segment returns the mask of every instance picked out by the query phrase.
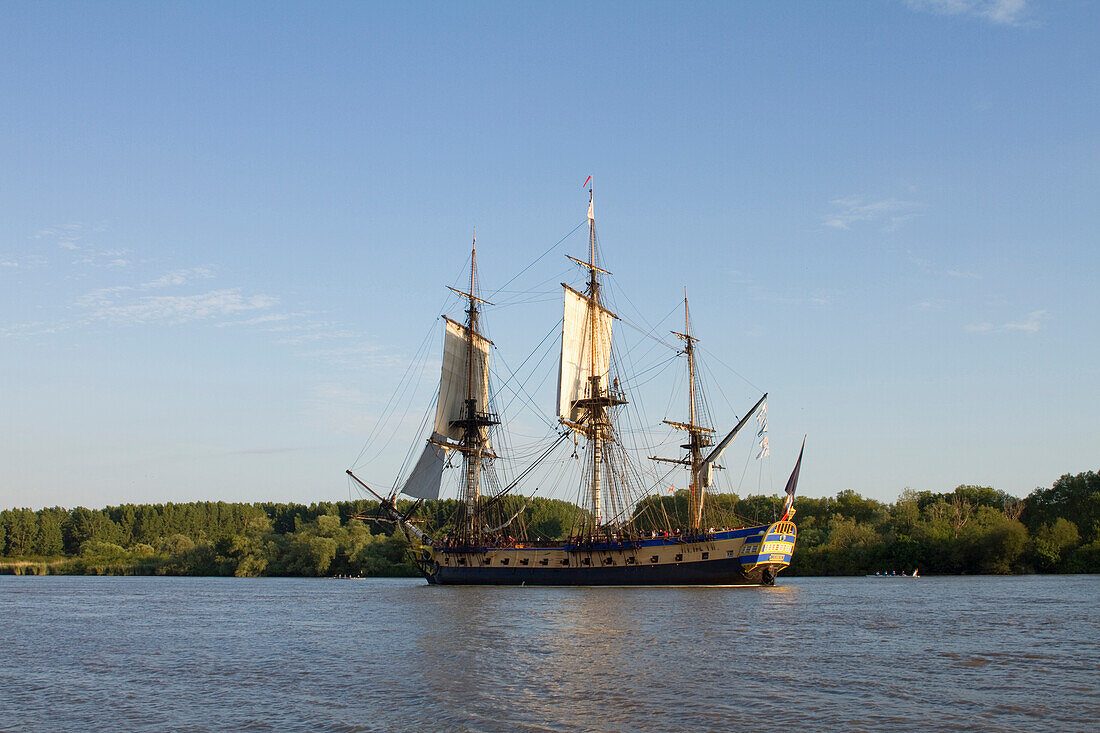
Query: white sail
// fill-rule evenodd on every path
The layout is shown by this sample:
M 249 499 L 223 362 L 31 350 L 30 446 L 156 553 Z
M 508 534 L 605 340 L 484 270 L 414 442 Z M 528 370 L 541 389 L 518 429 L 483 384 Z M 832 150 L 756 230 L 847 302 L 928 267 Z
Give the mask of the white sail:
M 429 440 L 420 458 L 402 488 L 402 493 L 415 498 L 430 500 L 439 499 L 441 479 L 445 458 L 445 450 L 439 445 Z M 433 440 L 439 440 L 442 436 L 433 436 Z
M 589 376 L 601 376 L 601 392 L 606 392 L 610 358 L 613 314 L 600 306 L 592 304 L 587 297 L 565 285 L 564 315 L 561 358 L 559 371 L 558 416 L 577 423 L 583 415 L 583 409 L 574 407 L 574 402 L 591 396 Z M 589 309 L 596 307 L 595 318 L 590 318 Z M 588 329 L 594 323 L 594 334 Z
M 469 330 L 464 326 L 446 318 L 446 330 L 440 387 L 434 431 L 438 434 L 457 441 L 462 438 L 462 429 L 450 426 L 451 421 L 466 417 L 466 398 L 473 397 L 477 411 L 484 412 L 488 410 L 488 353 L 491 342 L 478 334 L 473 332 L 473 350 L 472 369 L 468 362 Z

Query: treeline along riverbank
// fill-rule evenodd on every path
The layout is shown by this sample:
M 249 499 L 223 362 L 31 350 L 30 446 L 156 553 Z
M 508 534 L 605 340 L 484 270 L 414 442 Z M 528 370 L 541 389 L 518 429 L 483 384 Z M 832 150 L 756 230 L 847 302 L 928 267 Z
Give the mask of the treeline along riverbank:
M 11 509 L 0 512 L 0 572 L 23 574 L 139 574 L 269 576 L 415 576 L 407 540 L 390 526 L 353 518 L 374 511 L 377 503 L 363 500 L 310 504 L 201 502 L 113 506 L 95 510 L 84 508 Z M 796 503 L 799 538 L 789 575 L 849 575 L 918 568 L 925 574 L 1000 574 L 1042 572 L 1100 572 L 1100 475 L 1092 471 L 1063 477 L 1021 499 L 991 488 L 965 485 L 945 493 L 905 491 L 889 505 L 847 490 L 827 499 L 799 498 Z M 581 509 L 571 503 L 541 498 L 505 497 L 518 509 L 527 503 L 520 520 L 530 539 L 559 539 L 567 535 Z M 782 497 L 719 495 L 713 501 L 741 523 L 772 521 L 781 511 Z M 453 500 L 427 502 L 416 511 L 432 534 L 445 534 L 456 506 Z M 660 499 L 668 516 L 686 515 L 686 491 Z

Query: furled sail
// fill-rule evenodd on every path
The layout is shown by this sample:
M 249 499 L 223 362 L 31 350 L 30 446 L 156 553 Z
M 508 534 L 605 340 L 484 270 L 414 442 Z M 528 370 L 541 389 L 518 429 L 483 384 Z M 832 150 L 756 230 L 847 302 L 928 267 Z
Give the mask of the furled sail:
M 600 376 L 601 393 L 606 391 L 610 359 L 613 314 L 566 285 L 565 292 L 562 347 L 559 372 L 558 411 L 559 417 L 574 422 L 580 422 L 585 409 L 574 406 L 576 401 L 596 396 L 591 393 L 590 376 Z M 592 307 L 596 309 L 594 317 L 590 317 L 589 311 Z
M 755 405 L 745 415 L 732 430 L 711 452 L 700 464 L 700 473 L 704 487 L 709 487 L 712 482 L 712 469 L 714 464 L 739 432 L 767 398 L 766 392 Z
M 466 418 L 466 401 L 468 397 L 475 400 L 475 410 L 485 412 L 488 408 L 488 355 L 491 342 L 475 332 L 472 335 L 473 349 L 472 360 L 469 361 L 470 331 L 464 326 L 446 318 L 446 330 L 440 387 L 434 430 L 437 434 L 456 441 L 462 438 L 462 428 L 452 426 L 451 421 Z
M 421 499 L 434 500 L 439 498 L 442 472 L 445 460 L 445 449 L 435 441 L 441 440 L 442 436 L 433 434 L 433 438 L 428 441 L 420 458 L 405 483 L 401 491 L 409 496 Z

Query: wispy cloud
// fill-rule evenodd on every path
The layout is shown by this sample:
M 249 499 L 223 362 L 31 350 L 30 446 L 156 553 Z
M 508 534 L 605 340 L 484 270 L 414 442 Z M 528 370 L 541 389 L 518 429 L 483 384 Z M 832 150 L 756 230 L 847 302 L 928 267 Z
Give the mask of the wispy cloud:
M 1046 310 L 1038 310 L 1031 312 L 1023 321 L 1006 323 L 1001 327 L 1005 331 L 1017 331 L 1029 333 L 1037 332 L 1041 327 L 1043 322 L 1047 319 L 1049 314 Z
M 0 267 L 12 269 L 32 270 L 48 263 L 47 259 L 33 252 L 11 253 L 5 252 L 0 260 Z
M 302 345 L 325 341 L 359 339 L 362 335 L 340 323 L 310 318 L 310 312 L 283 312 L 265 314 L 251 318 L 238 320 L 229 320 L 216 324 L 220 327 L 261 327 L 263 331 L 276 336 L 275 343 L 287 345 Z
M 32 270 L 42 265 L 67 273 L 66 277 L 78 281 L 86 279 L 100 284 L 63 303 L 53 303 L 56 317 L 51 320 L 42 318 L 22 323 L 0 323 L 0 338 L 28 338 L 77 330 L 97 324 L 118 327 L 201 322 L 218 327 L 246 328 L 267 333 L 273 343 L 302 347 L 301 355 L 343 368 L 386 368 L 400 363 L 390 350 L 362 344 L 365 336 L 345 324 L 319 317 L 307 310 L 290 311 L 279 308 L 281 300 L 271 294 L 251 292 L 232 283 L 207 283 L 219 279 L 218 268 L 211 264 L 149 272 L 151 261 L 121 249 L 96 244 L 106 236 L 104 228 L 77 223 L 40 229 L 28 237 L 22 251 L 0 252 L 0 271 Z
M 830 290 L 818 289 L 807 294 L 787 293 L 781 293 L 764 286 L 738 271 L 729 271 L 730 282 L 735 284 L 753 300 L 758 302 L 787 305 L 809 305 L 819 307 L 829 306 L 837 299 L 838 293 Z
M 356 369 L 383 368 L 391 368 L 404 365 L 407 361 L 405 356 L 385 347 L 367 344 L 368 345 L 353 345 L 313 350 L 307 354 L 332 364 Z M 434 367 L 423 367 L 429 370 Z
M 182 285 L 196 279 L 209 279 L 214 277 L 213 267 L 205 266 L 173 270 L 155 279 L 136 286 L 140 290 L 147 290 L 177 285 Z
M 1007 322 L 998 325 L 990 322 L 983 322 L 966 325 L 965 330 L 972 333 L 1004 333 L 1019 332 L 1031 334 L 1039 331 L 1049 316 L 1049 312 L 1045 310 L 1038 310 L 1030 312 L 1022 321 Z
M 44 322 L 32 322 L 0 326 L 0 337 L 25 338 L 29 337 L 55 334 L 68 329 L 67 325 L 63 324 Z
M 241 320 L 226 321 L 216 324 L 220 327 L 250 326 L 282 322 L 298 317 L 303 314 L 297 313 L 272 313 L 252 318 Z
M 124 294 L 139 291 L 146 291 L 187 284 L 195 278 L 210 278 L 214 277 L 212 267 L 196 267 L 193 268 L 173 270 L 152 280 L 134 285 L 118 285 L 95 289 L 79 297 L 76 302 L 80 307 L 110 306 L 116 304 Z
M 95 225 L 79 222 L 60 225 L 46 227 L 36 231 L 30 238 L 37 240 L 60 240 L 72 243 L 78 240 L 88 233 L 99 233 L 105 231 L 103 224 Z
M 894 198 L 870 200 L 855 196 L 835 199 L 829 202 L 834 209 L 823 217 L 823 225 L 827 227 L 847 230 L 860 223 L 880 226 L 886 231 L 892 231 L 919 215 L 919 210 L 923 206 L 916 202 L 901 200 Z
M 248 294 L 238 287 L 225 287 L 196 292 L 160 294 L 153 291 L 186 288 L 197 281 L 214 278 L 214 268 L 210 265 L 170 270 L 156 277 L 133 284 L 121 284 L 93 289 L 75 298 L 66 308 L 69 316 L 61 316 L 52 322 L 45 321 L 5 324 L 0 328 L 0 337 L 29 337 L 59 333 L 96 322 L 106 322 L 115 325 L 132 325 L 156 323 L 181 323 L 200 320 L 218 320 L 247 312 L 265 310 L 276 306 L 279 299 L 265 294 Z M 73 264 L 97 267 L 116 268 L 130 265 L 129 260 L 119 257 L 121 250 L 95 250 L 78 246 L 80 256 Z M 38 231 L 31 240 L 45 240 L 58 236 L 59 231 L 74 235 L 83 230 L 78 224 L 61 229 L 54 228 Z M 4 260 L 0 264 L 6 267 L 21 268 L 49 263 L 29 259 L 19 260 Z
M 199 320 L 204 320 L 272 307 L 278 303 L 278 299 L 264 295 L 243 295 L 239 287 L 189 295 L 178 295 L 142 296 L 129 302 L 115 301 L 102 298 L 95 302 L 88 304 L 90 309 L 86 317 L 92 320 L 103 320 L 118 324 L 146 324 L 159 322 L 178 323 Z
M 101 225 L 89 225 L 81 223 L 72 223 L 64 225 L 40 229 L 30 236 L 30 240 L 37 242 L 40 249 L 42 244 L 53 243 L 59 248 L 71 253 L 72 259 L 70 263 L 75 266 L 89 266 L 107 269 L 126 268 L 133 264 L 126 249 L 104 248 L 95 242 L 106 229 Z M 44 260 L 35 264 L 47 264 Z
M 906 4 L 913 10 L 943 15 L 974 17 L 998 25 L 1015 26 L 1023 25 L 1027 18 L 1029 11 L 1027 0 L 906 0 Z
M 354 339 L 361 335 L 337 323 L 322 321 L 311 321 L 306 323 L 291 325 L 270 327 L 266 330 L 272 333 L 283 334 L 276 343 L 298 345 L 336 339 Z
M 227 452 L 223 455 L 268 455 L 286 453 L 298 452 L 303 449 L 299 447 L 278 447 L 274 448 L 261 448 L 245 449 Z
M 110 249 L 106 250 L 99 250 L 87 248 L 76 248 L 80 255 L 73 259 L 72 264 L 77 265 L 89 265 L 94 267 L 111 268 L 123 268 L 130 265 L 131 261 L 124 256 L 129 253 L 125 250 Z
M 359 389 L 338 384 L 323 384 L 315 386 L 305 400 L 307 412 L 315 423 L 326 430 L 332 430 L 361 436 L 367 432 L 377 418 L 373 416 L 367 396 Z
M 922 271 L 929 274 L 961 279 L 978 280 L 983 279 L 980 274 L 960 270 L 952 268 L 944 269 L 928 259 L 917 256 L 910 251 L 906 251 L 906 256 L 909 262 L 916 266 Z

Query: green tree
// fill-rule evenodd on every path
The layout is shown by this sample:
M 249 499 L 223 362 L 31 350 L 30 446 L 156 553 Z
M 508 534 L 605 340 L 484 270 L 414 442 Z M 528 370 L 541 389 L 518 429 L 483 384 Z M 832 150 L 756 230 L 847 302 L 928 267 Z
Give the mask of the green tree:
M 106 518 L 114 524 L 116 528 L 114 535 L 120 545 L 128 547 L 135 542 L 134 533 L 134 528 L 136 521 L 135 506 L 130 504 L 117 507 L 108 507 L 104 512 Z
M 1056 569 L 1065 553 L 1078 545 L 1080 537 L 1077 527 L 1072 521 L 1059 517 L 1049 524 L 1042 525 L 1034 537 L 1033 544 L 1037 561 L 1041 568 L 1048 570 Z
M 50 510 L 43 510 L 39 515 L 39 527 L 35 545 L 35 554 L 47 557 L 61 555 L 64 551 L 64 546 L 60 522 L 56 513 Z
M 888 514 L 887 507 L 882 503 L 872 499 L 865 499 L 852 489 L 847 489 L 838 493 L 835 502 L 835 512 L 862 525 L 872 525 L 885 519 Z
M 135 542 L 143 543 L 156 546 L 165 533 L 165 520 L 162 505 L 139 505 L 135 512 L 132 535 Z
M 34 551 L 34 545 L 39 529 L 37 516 L 31 509 L 23 508 L 5 512 L 5 518 L 7 541 L 7 555 L 17 557 L 30 554 Z
M 241 531 L 216 543 L 222 574 L 240 577 L 256 577 L 265 574 L 268 562 L 268 548 L 264 537 L 271 531 L 272 523 L 268 517 L 262 515 L 246 520 Z
M 70 554 L 77 554 L 84 543 L 93 540 L 115 544 L 119 544 L 120 539 L 117 526 L 101 511 L 95 511 L 79 506 L 70 513 L 70 520 L 63 529 L 63 534 L 65 549 Z
M 177 533 L 163 539 L 159 544 L 159 551 L 165 555 L 174 556 L 182 556 L 190 551 L 194 548 L 195 544 L 189 537 Z
M 892 523 L 897 532 L 905 536 L 911 536 L 920 520 L 920 505 L 917 493 L 906 487 L 902 492 L 898 500 L 891 508 Z
M 1058 519 L 1063 518 L 1073 522 L 1081 533 L 1083 541 L 1088 543 L 1100 537 L 1100 475 L 1093 471 L 1075 475 L 1065 474 L 1056 481 L 1049 490 L 1038 488 L 1027 497 L 1021 518 L 1034 537 L 1042 525 L 1050 525 Z
M 336 554 L 337 544 L 332 538 L 311 536 L 304 534 L 294 538 L 290 543 L 284 556 L 281 569 L 284 574 L 316 577 L 326 574 Z
M 773 522 L 779 519 L 783 505 L 784 499 L 776 495 L 769 496 L 761 495 L 749 495 L 740 501 L 737 506 L 737 511 L 739 515 L 749 522 L 755 524 L 760 524 Z
M 211 544 L 204 542 L 195 544 L 193 548 L 184 554 L 180 562 L 181 573 L 186 575 L 207 576 L 219 575 L 219 566 L 215 549 Z
M 1028 534 L 1026 528 L 1019 521 L 1006 518 L 987 532 L 981 539 L 981 555 L 980 568 L 982 572 L 993 574 L 1007 574 L 1014 571 L 1019 560 L 1024 553 L 1028 543 Z
M 352 566 L 356 573 L 368 576 L 400 576 L 416 574 L 416 569 L 410 557 L 410 547 L 408 541 L 400 531 L 395 531 L 391 536 L 374 536 L 373 541 L 361 547 L 352 560 Z

